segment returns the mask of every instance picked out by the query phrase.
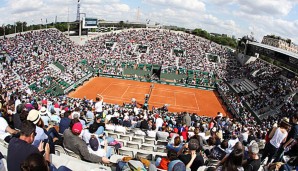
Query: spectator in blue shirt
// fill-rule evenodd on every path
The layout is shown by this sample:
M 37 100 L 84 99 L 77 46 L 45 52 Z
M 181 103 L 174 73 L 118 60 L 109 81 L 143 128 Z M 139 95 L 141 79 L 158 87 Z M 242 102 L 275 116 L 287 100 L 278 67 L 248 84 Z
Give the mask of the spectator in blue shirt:
M 61 120 L 59 124 L 59 133 L 63 134 L 66 129 L 68 129 L 71 121 L 72 120 L 68 117 L 71 117 L 71 113 L 72 112 L 68 111 L 64 113 L 64 116 Z

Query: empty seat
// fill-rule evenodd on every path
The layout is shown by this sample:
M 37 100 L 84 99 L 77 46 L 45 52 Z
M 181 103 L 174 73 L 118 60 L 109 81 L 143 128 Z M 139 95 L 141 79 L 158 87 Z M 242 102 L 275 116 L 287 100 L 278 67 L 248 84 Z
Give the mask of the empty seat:
M 145 142 L 146 144 L 150 144 L 155 145 L 156 141 L 157 140 L 145 138 Z
M 126 146 L 130 148 L 139 149 L 139 144 L 138 144 L 132 142 L 128 142 L 127 141 Z
M 64 148 L 64 149 L 68 155 L 78 159 L 81 159 L 81 157 L 77 154 L 73 152 L 73 151 L 66 148 Z
M 119 135 L 124 135 L 124 132 L 114 130 L 114 133 L 117 133 Z
M 126 134 L 124 135 L 134 136 L 134 132 L 126 132 Z
M 133 152 L 133 151 L 121 149 L 119 149 L 119 155 L 126 156 L 134 157 Z
M 119 135 L 119 138 L 123 140 L 130 141 L 131 140 L 130 136 L 126 135 Z
M 154 147 L 155 146 L 151 145 L 142 144 L 140 148 L 141 149 L 149 151 L 154 151 Z
M 137 134 L 135 134 L 134 137 L 139 138 L 140 138 L 144 139 L 145 137 L 145 135 Z
M 59 145 L 55 145 L 55 154 L 59 156 L 61 154 L 67 154 L 63 147 Z
M 122 147 L 126 145 L 126 140 L 118 139 L 117 140 L 121 145 Z
M 157 143 L 155 144 L 160 145 L 166 146 L 168 143 L 167 141 L 157 140 Z
M 108 137 L 113 137 L 111 138 L 117 139 L 118 138 L 118 134 L 109 132 L 108 135 Z
M 151 161 L 153 160 L 153 155 L 152 154 L 148 154 L 139 152 L 137 152 L 136 157 L 137 159 L 141 157 L 142 158 L 144 158 Z
M 156 146 L 156 152 L 160 152 L 165 153 L 167 152 L 167 149 L 163 146 Z
M 132 140 L 131 141 L 139 143 L 143 143 L 143 138 L 136 137 L 132 137 Z
M 8 143 L 1 139 L 0 140 L 0 145 L 1 145 L 6 148 L 8 148 Z

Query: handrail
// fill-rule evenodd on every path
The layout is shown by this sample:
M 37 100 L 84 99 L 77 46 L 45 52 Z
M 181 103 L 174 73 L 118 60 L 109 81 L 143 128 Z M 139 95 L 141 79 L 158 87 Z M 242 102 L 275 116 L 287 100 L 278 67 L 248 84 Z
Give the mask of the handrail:
M 85 76 L 78 81 L 73 84 L 64 90 L 64 94 L 68 93 L 69 91 L 75 87 L 75 85 L 81 84 L 82 83 L 88 79 L 93 75 L 93 73 L 89 73 L 89 74 Z

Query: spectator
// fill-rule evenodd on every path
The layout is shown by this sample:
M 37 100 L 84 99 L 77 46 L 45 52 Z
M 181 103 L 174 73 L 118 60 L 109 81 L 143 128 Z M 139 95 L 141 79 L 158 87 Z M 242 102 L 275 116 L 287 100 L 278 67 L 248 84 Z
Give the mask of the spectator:
M 95 112 L 96 116 L 100 116 L 98 117 L 103 118 L 103 97 L 102 96 L 98 94 L 96 98 L 95 108 Z
M 237 136 L 235 132 L 233 132 L 233 134 L 231 138 L 228 142 L 228 147 L 227 151 L 228 153 L 232 152 L 233 148 L 237 142 L 239 142 L 238 136 Z
M 34 153 L 30 155 L 29 155 L 24 162 L 23 161 L 20 167 L 21 167 L 21 171 L 56 171 L 71 171 L 70 169 L 64 166 L 61 166 L 57 169 L 54 165 L 49 162 L 51 161 L 45 160 L 45 158 L 41 155 L 43 154 L 38 153 Z
M 49 138 L 48 137 L 45 132 L 43 128 L 43 123 L 41 119 L 41 117 L 39 113 L 40 112 L 34 109 L 30 111 L 27 117 L 27 121 L 28 120 L 32 122 L 36 125 L 36 135 L 34 137 L 33 145 L 37 147 L 40 143 L 40 142 L 45 140 Z
M 249 157 L 249 159 L 243 162 L 244 168 L 245 171 L 258 171 L 260 167 L 261 163 L 261 160 L 259 156 L 259 147 L 257 143 L 252 141 L 252 142 L 248 149 Z
M 290 152 L 288 153 L 296 151 L 295 150 L 295 148 L 293 148 L 294 144 L 296 144 L 295 141 L 298 137 L 298 112 L 291 117 L 292 124 L 291 129 L 287 137 L 287 139 L 285 143 L 279 147 L 279 149 L 276 155 L 278 157 L 273 161 L 276 162 L 280 162 L 283 156 L 283 154 L 286 148 L 288 152 L 289 150 Z
M 158 141 L 159 140 L 167 140 L 168 136 L 169 138 L 169 134 L 170 133 L 166 132 L 167 127 L 163 126 L 162 129 L 162 131 L 157 131 L 156 136 Z
M 271 162 L 272 158 L 277 151 L 281 144 L 286 142 L 286 137 L 287 139 L 288 132 L 287 132 L 291 126 L 288 118 L 283 118 L 283 119 L 280 123 L 279 127 L 274 127 L 270 133 L 269 136 L 270 140 L 267 144 L 266 142 L 265 148 L 261 159 L 263 163 L 266 157 L 268 157 L 267 164 L 268 164 Z
M 178 157 L 187 167 L 191 169 L 191 171 L 197 171 L 199 167 L 203 165 L 204 164 L 204 160 L 201 154 L 196 151 L 200 148 L 199 143 L 196 139 L 191 139 L 188 143 L 188 144 L 183 147 L 185 148 L 181 148 L 179 152 L 178 153 Z M 188 146 L 189 149 L 187 153 L 188 154 L 181 154 L 181 151 Z M 182 155 L 179 155 L 180 154 Z
M 219 160 L 221 160 L 226 156 L 227 152 L 226 154 L 226 150 L 228 147 L 228 142 L 229 141 L 225 140 L 221 142 L 221 145 L 216 146 L 211 149 L 210 154 L 208 157 L 212 159 Z
M 155 163 L 155 166 L 160 169 L 164 170 L 168 170 L 168 166 L 170 162 L 178 159 L 177 156 L 177 152 L 173 150 L 169 150 L 167 153 L 167 156 L 166 157 L 158 158 L 157 159 Z
M 189 114 L 190 113 L 185 113 L 183 119 L 183 123 L 185 123 L 187 127 L 190 127 L 191 125 L 191 118 Z
M 71 113 L 72 112 L 68 111 L 64 113 L 64 115 L 59 124 L 59 133 L 63 134 L 66 129 L 69 128 L 70 123 L 71 121 L 70 116 L 71 118 Z
M 92 108 L 90 107 L 86 108 L 88 109 L 86 115 L 87 120 L 94 120 L 94 113 L 92 112 Z
M 30 155 L 34 153 L 38 153 L 43 151 L 43 142 L 40 142 L 38 148 L 30 144 L 34 143 L 33 142 L 37 133 L 35 132 L 36 130 L 36 126 L 30 121 L 24 121 L 22 125 L 22 128 L 20 133 L 20 137 L 18 138 L 13 137 L 10 141 L 9 143 L 7 157 L 7 167 L 9 171 L 20 171 L 20 166 L 23 161 Z
M 7 136 L 10 136 L 18 133 L 19 132 L 15 130 L 10 127 L 7 122 L 3 117 L 0 117 L 0 139 L 4 140 Z
M 177 153 L 181 149 L 183 145 L 181 140 L 179 136 L 176 136 L 174 139 L 174 143 L 172 144 L 169 143 L 166 147 L 168 150 L 172 150 L 176 152 Z
M 77 122 L 76 123 L 75 122 L 71 128 L 72 129 L 66 129 L 63 134 L 64 136 L 64 140 L 63 142 L 65 146 L 65 148 L 67 148 L 71 150 L 75 153 L 81 156 L 83 160 L 85 160 L 94 163 L 109 163 L 109 159 L 108 159 L 105 157 L 100 157 L 90 153 L 88 150 L 87 144 L 80 138 L 79 137 L 80 134 L 83 128 L 81 123 Z
M 162 118 L 158 115 L 157 116 L 155 123 L 156 121 L 156 131 L 159 131 L 161 129 L 164 122 Z
M 51 116 L 50 111 L 49 113 L 45 107 L 42 107 L 40 111 L 41 118 L 43 122 L 46 127 L 49 126 L 49 122 L 51 121 Z
M 197 139 L 201 148 L 202 147 L 205 145 L 207 145 L 206 139 L 205 141 L 204 138 L 198 134 L 200 133 L 199 128 L 195 128 L 194 133 L 194 135 L 189 139 Z
M 100 142 L 96 136 L 92 135 L 89 141 L 89 145 L 88 148 L 89 152 L 94 154 L 100 157 L 105 157 L 110 158 L 112 154 L 113 148 L 109 146 L 108 145 L 108 140 L 105 140 L 100 143 Z M 101 146 L 105 147 L 102 150 Z
M 217 171 L 244 171 L 244 168 L 242 166 L 243 157 L 244 155 L 243 150 L 239 149 L 234 149 L 229 155 L 225 161 L 223 165 L 223 166 L 218 167 L 216 170 Z

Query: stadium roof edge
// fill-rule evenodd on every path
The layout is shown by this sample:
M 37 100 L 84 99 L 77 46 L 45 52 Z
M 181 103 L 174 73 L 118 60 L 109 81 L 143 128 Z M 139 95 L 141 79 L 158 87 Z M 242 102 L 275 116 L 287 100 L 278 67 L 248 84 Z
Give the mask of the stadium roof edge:
M 260 43 L 254 42 L 249 41 L 248 44 L 249 44 L 257 46 L 268 49 L 274 51 L 290 56 L 294 58 L 298 59 L 298 54 L 293 52 L 288 51 L 283 49 L 268 45 Z

